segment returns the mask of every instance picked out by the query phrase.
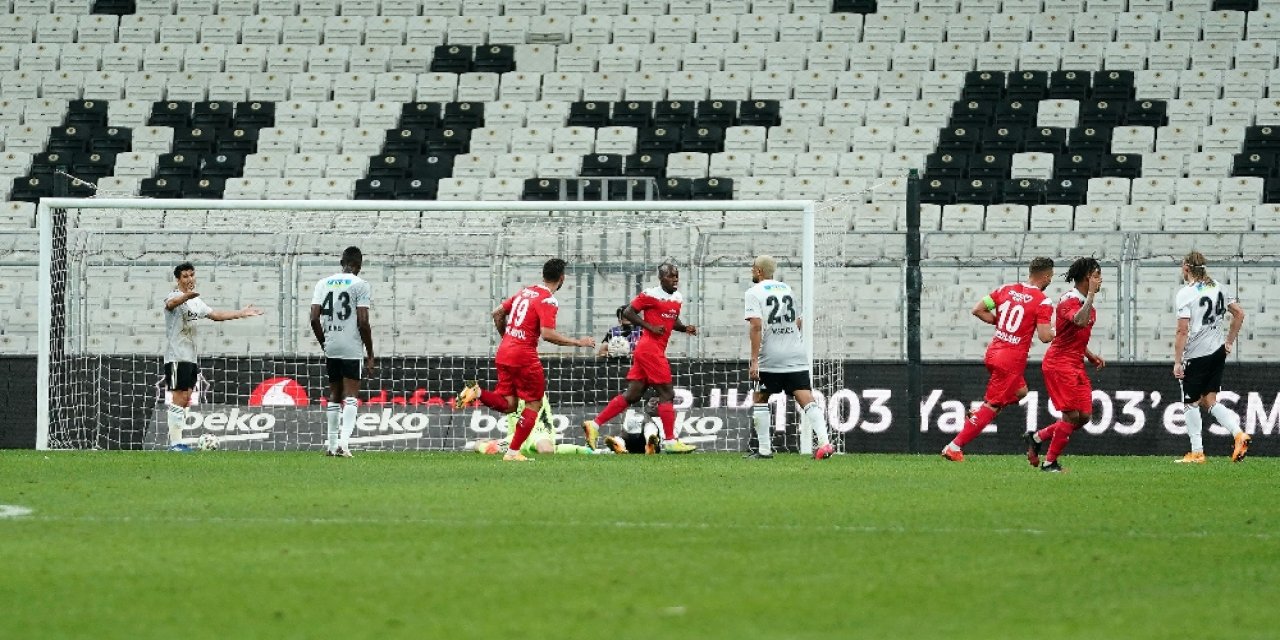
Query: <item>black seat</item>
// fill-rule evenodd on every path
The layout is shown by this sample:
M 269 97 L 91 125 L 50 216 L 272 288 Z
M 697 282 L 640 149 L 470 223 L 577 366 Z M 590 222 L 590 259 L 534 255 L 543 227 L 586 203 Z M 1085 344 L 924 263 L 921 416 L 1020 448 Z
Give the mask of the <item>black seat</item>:
M 974 153 L 978 150 L 981 128 L 962 126 L 944 128 L 940 133 L 937 151 L 957 155 Z
M 216 130 L 230 127 L 234 114 L 234 104 L 226 101 L 211 101 L 193 103 L 192 126 Z
M 1064 70 L 1051 72 L 1048 93 L 1048 98 L 1055 99 L 1085 100 L 1089 95 L 1091 88 L 1092 77 L 1089 71 Z
M 759 126 L 768 127 L 777 126 L 781 124 L 780 107 L 780 102 L 776 100 L 752 100 L 742 102 L 739 107 L 738 125 L 743 126 Z
M 474 51 L 471 46 L 459 45 L 439 45 L 434 48 L 433 55 L 430 65 L 430 71 L 434 73 L 466 73 L 471 71 L 474 58 Z
M 188 129 L 175 129 L 171 148 L 174 152 L 178 152 L 201 155 L 210 153 L 214 150 L 216 141 L 214 129 L 196 127 Z
M 608 122 L 613 126 L 633 127 L 639 129 L 646 128 L 652 126 L 654 106 L 651 101 L 625 101 L 613 103 L 612 108 L 612 115 Z
M 1091 97 L 1098 100 L 1123 101 L 1132 101 L 1135 95 L 1134 72 L 1127 70 L 1106 70 L 1094 73 Z
M 717 127 L 721 129 L 726 129 L 736 124 L 738 105 L 737 101 L 716 100 L 705 100 L 697 103 L 694 124 L 701 127 Z
M 394 190 L 394 199 L 399 200 L 435 200 L 438 195 L 439 179 L 411 177 L 397 181 Z
M 244 129 L 260 129 L 274 126 L 275 106 L 274 102 L 254 101 L 237 103 L 233 120 L 233 127 Z
M 198 154 L 179 152 L 174 152 L 159 156 L 155 173 L 155 177 L 166 177 L 179 179 L 198 177 L 201 166 L 200 158 Z
M 1026 132 L 1022 126 L 999 126 L 987 128 L 983 131 L 980 143 L 981 153 L 998 153 L 1009 154 L 1021 152 L 1023 148 Z
M 46 151 L 33 155 L 28 169 L 28 176 L 42 176 L 50 178 L 58 172 L 71 172 L 79 154 L 78 152 Z
M 623 200 L 642 201 L 656 198 L 656 193 L 650 190 L 651 181 L 642 179 L 630 179 L 626 180 L 614 180 L 608 182 L 608 200 Z
M 1113 177 L 1135 179 L 1141 177 L 1142 158 L 1141 154 L 1103 154 L 1098 177 Z
M 1252 177 L 1271 178 L 1276 176 L 1277 154 L 1273 152 L 1262 153 L 1255 151 L 1253 152 L 1241 153 L 1234 156 L 1232 175 L 1238 177 Z
M 143 197 L 156 198 L 182 198 L 184 193 L 182 178 L 174 176 L 158 176 L 142 180 L 139 188 L 139 195 Z
M 237 154 L 243 156 L 256 153 L 259 134 L 259 129 L 234 128 L 220 130 L 216 133 L 215 153 Z
M 669 179 L 659 181 L 657 191 L 660 200 L 687 200 L 691 199 L 691 194 L 692 184 L 690 179 L 684 178 L 667 178 Z
M 1046 191 L 1046 181 L 1037 179 L 1012 179 L 1004 181 L 1001 190 L 1003 197 L 1003 202 L 1009 204 L 1018 204 L 1032 206 L 1044 203 Z
M 956 203 L 956 179 L 928 176 L 921 182 L 920 203 L 943 205 Z
M 623 175 L 623 156 L 616 154 L 591 154 L 583 157 L 581 175 L 585 177 L 614 177 Z
M 96 181 L 113 173 L 116 153 L 99 153 L 93 152 L 85 154 L 78 154 L 74 159 L 71 174 L 82 179 Z
M 877 0 L 835 0 L 832 9 L 832 13 L 844 13 L 873 14 L 877 12 Z
M 164 126 L 176 128 L 189 128 L 192 109 L 190 102 L 182 101 L 154 101 L 148 122 L 148 126 Z
M 227 153 L 217 153 L 204 156 L 203 165 L 199 173 L 200 177 L 223 179 L 242 176 L 245 162 L 244 158 L 241 154 Z
M 441 122 L 443 128 L 464 129 L 470 130 L 484 127 L 484 102 L 451 102 L 444 105 Z
M 971 129 L 983 128 L 991 124 L 994 116 L 995 108 L 995 101 L 957 100 L 952 103 L 952 111 L 947 125 L 952 128 L 961 127 Z
M 608 126 L 610 121 L 609 103 L 596 101 L 586 101 L 584 102 L 575 102 L 570 105 L 567 126 L 598 128 Z
M 1064 152 L 1067 147 L 1067 129 L 1052 127 L 1034 127 L 1027 130 L 1022 149 L 1026 152 L 1040 152 L 1056 154 Z
M 371 157 L 367 174 L 369 178 L 399 178 L 405 175 L 408 170 L 408 156 L 400 154 L 383 154 Z
M 1004 98 L 1006 81 L 1006 72 L 970 71 L 965 73 L 964 84 L 961 95 L 962 99 L 966 101 L 984 101 L 991 102 L 1000 100 Z
M 1080 122 L 1083 127 L 1104 128 L 1113 128 L 1119 125 L 1125 118 L 1128 102 L 1121 100 L 1103 100 L 1088 100 L 1081 103 L 1080 108 Z
M 729 178 L 708 177 L 695 179 L 692 182 L 690 191 L 692 200 L 733 200 L 733 180 Z
M 402 105 L 399 126 L 403 128 L 412 128 L 427 129 L 439 127 L 442 109 L 440 103 L 428 102 L 413 102 Z
M 90 150 L 96 153 L 111 154 L 125 153 L 132 150 L 132 130 L 124 127 L 107 127 L 93 129 L 90 134 Z
M 510 45 L 486 45 L 477 48 L 474 53 L 474 61 L 473 68 L 474 72 L 503 73 L 515 71 L 516 67 L 514 47 Z
M 990 181 L 1003 179 L 1009 176 L 1012 157 L 1011 153 L 985 153 L 973 156 L 969 159 L 968 178 Z
M 966 176 L 969 155 L 944 152 L 936 152 L 926 156 L 925 175 L 933 179 L 939 178 L 952 179 L 962 178 Z
M 455 155 L 440 153 L 431 153 L 408 157 L 409 166 L 408 177 L 417 179 L 432 180 L 438 181 L 443 178 L 452 177 Z
M 1085 204 L 1087 196 L 1087 179 L 1055 178 L 1046 183 L 1046 187 L 1044 203 L 1078 206 Z
M 46 150 L 71 154 L 87 150 L 90 145 L 91 140 L 89 128 L 76 125 L 70 125 L 50 128 L 48 143 L 46 143 Z
M 428 131 L 426 139 L 425 150 L 428 154 L 449 154 L 456 155 L 468 152 L 470 139 L 470 130 L 466 129 L 444 128 L 446 129 L 435 129 Z
M 225 178 L 205 176 L 197 179 L 187 179 L 181 184 L 182 197 L 200 199 L 221 199 L 225 191 Z
M 412 156 L 420 154 L 425 148 L 428 129 L 413 127 L 388 130 L 385 135 L 382 150 L 384 154 L 398 154 L 406 156 Z
M 1073 153 L 1058 154 L 1055 158 L 1054 167 L 1054 179 L 1065 179 L 1086 180 L 1093 177 L 1099 177 L 1101 164 L 1101 153 Z
M 1007 80 L 1008 86 L 1005 93 L 1005 97 L 1011 100 L 1034 101 L 1044 99 L 1048 93 L 1049 74 L 1045 71 L 1018 71 L 1009 75 Z
M 625 157 L 623 175 L 627 176 L 659 178 L 664 176 L 666 164 L 666 156 L 659 154 L 637 153 Z
M 684 126 L 692 123 L 695 115 L 695 103 L 682 101 L 657 102 L 654 109 L 653 126 L 660 127 Z
M 1038 101 L 1005 100 L 996 103 L 993 123 L 998 126 L 1013 126 L 1028 127 L 1035 126 L 1038 109 Z
M 69 126 L 77 126 L 89 129 L 107 126 L 108 106 L 107 101 L 83 100 L 74 100 L 68 103 L 68 111 L 63 123 Z
M 394 199 L 396 182 L 394 178 L 382 177 L 370 177 L 356 180 L 354 195 L 354 200 L 389 200 Z
M 683 128 L 680 143 L 680 147 L 683 152 L 706 153 L 716 153 L 724 151 L 725 131 L 718 127 L 707 127 L 695 125 Z
M 1131 101 L 1126 106 L 1126 112 L 1122 121 L 1126 126 L 1147 126 L 1154 127 L 1167 126 L 1168 122 L 1167 111 L 1167 104 L 1163 101 Z
M 990 205 L 998 203 L 1001 197 L 1000 190 L 1002 179 L 997 178 L 987 179 L 960 180 L 955 183 L 957 203 Z
M 1084 126 L 1068 130 L 1068 148 L 1070 153 L 1104 153 L 1109 152 L 1112 138 L 1112 129 L 1108 127 L 1104 128 Z
M 656 126 L 654 127 L 640 130 L 637 137 L 637 151 L 642 153 L 659 154 L 670 154 L 678 151 L 682 137 L 682 128 L 672 126 Z
M 521 199 L 528 201 L 555 201 L 560 199 L 563 181 L 559 179 L 537 178 L 526 178 L 523 184 Z

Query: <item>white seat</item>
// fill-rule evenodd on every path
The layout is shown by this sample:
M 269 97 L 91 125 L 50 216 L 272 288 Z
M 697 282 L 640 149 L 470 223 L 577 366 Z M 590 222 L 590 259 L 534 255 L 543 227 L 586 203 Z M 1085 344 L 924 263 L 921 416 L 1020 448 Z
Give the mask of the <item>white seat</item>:
M 493 177 L 493 167 L 496 160 L 494 155 L 469 153 L 455 156 L 453 174 L 457 178 L 486 178 Z
M 596 136 L 595 151 L 599 153 L 627 155 L 635 153 L 638 131 L 633 127 L 605 127 L 597 130 Z
M 852 136 L 852 128 L 845 126 L 815 126 L 808 129 L 807 149 L 812 152 L 825 152 L 844 153 L 850 151 L 850 143 Z
M 1132 181 L 1132 197 L 1131 202 L 1136 205 L 1154 205 L 1161 204 L 1166 205 L 1174 203 L 1176 198 L 1176 188 L 1177 182 L 1181 178 L 1143 178 Z
M 586 154 L 594 152 L 595 131 L 586 127 L 563 127 L 553 132 L 552 150 L 557 153 L 569 153 Z M 515 146 L 513 138 L 513 152 Z
M 1235 177 L 1220 180 L 1219 202 L 1225 204 L 1245 206 L 1262 204 L 1264 189 L 1264 179 L 1255 177 Z
M 494 176 L 500 178 L 509 178 L 521 180 L 536 177 L 538 170 L 538 156 L 533 154 L 501 154 L 496 156 L 494 164 Z
M 368 168 L 369 156 L 362 154 L 342 154 L 340 155 L 331 155 L 327 161 L 324 174 L 326 178 L 345 178 L 354 180 L 364 177 Z
M 1092 178 L 1088 180 L 1087 195 L 1089 204 L 1110 204 L 1121 205 L 1128 204 L 1130 193 L 1130 180 L 1122 178 Z
M 1023 153 L 1016 153 L 1012 156 L 1010 168 L 1010 178 L 1015 179 L 1025 178 L 1032 179 L 1042 179 L 1047 180 L 1053 177 L 1053 155 L 1049 153 L 1035 152 L 1027 152 Z
M 1120 215 L 1120 207 L 1115 205 L 1105 205 L 1092 204 L 1075 208 L 1074 216 L 1074 231 L 1113 231 L 1117 229 Z
M 1163 230 L 1171 232 L 1200 232 L 1205 230 L 1209 204 L 1187 204 L 1180 201 L 1177 206 L 1167 209 L 1163 215 Z
M 582 163 L 582 156 L 575 154 L 543 154 L 538 157 L 537 177 L 544 178 L 576 178 L 580 174 Z
M 1030 212 L 1030 229 L 1038 231 L 1070 231 L 1073 225 L 1074 209 L 1068 205 L 1033 205 Z
M 1228 176 L 1232 169 L 1233 157 L 1231 153 L 1210 153 L 1202 152 L 1187 155 L 1187 175 L 1192 178 L 1215 178 Z
M 701 153 L 683 152 L 668 155 L 666 175 L 672 178 L 688 178 L 692 179 L 708 177 L 709 154 Z
M 737 179 L 752 176 L 751 152 L 739 152 L 727 151 L 722 153 L 714 153 L 710 155 L 709 174 Z
M 1120 207 L 1119 230 L 1124 231 L 1159 231 L 1161 227 L 1163 206 L 1136 205 Z
M 511 151 L 515 153 L 538 154 L 551 153 L 553 142 L 554 130 L 537 127 L 529 127 L 513 130 L 511 136 Z
M 1071 128 L 1076 126 L 1079 118 L 1079 100 L 1065 100 L 1057 99 L 1040 101 L 1038 108 L 1036 126 L 1045 127 Z
M 835 177 L 837 172 L 840 154 L 844 151 L 835 151 L 827 153 L 821 152 L 800 153 L 796 155 L 794 165 L 794 174 L 798 177 L 821 178 Z

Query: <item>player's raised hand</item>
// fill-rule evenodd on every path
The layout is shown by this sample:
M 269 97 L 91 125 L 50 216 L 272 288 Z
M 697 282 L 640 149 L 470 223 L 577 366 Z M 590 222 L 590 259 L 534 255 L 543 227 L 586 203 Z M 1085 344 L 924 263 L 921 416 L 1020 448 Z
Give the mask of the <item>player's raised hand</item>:
M 240 312 L 242 317 L 252 317 L 259 316 L 263 315 L 263 311 L 259 309 L 255 306 L 253 304 L 249 304 L 242 308 Z
M 1184 373 L 1183 366 L 1181 362 L 1176 362 L 1173 366 L 1173 375 L 1175 378 L 1180 380 L 1184 378 Z
M 1100 291 L 1102 283 L 1102 276 L 1101 271 L 1097 271 L 1090 276 L 1089 279 L 1088 290 L 1090 294 L 1095 294 Z
M 698 330 L 695 325 L 685 325 L 685 332 L 690 335 L 698 335 Z
M 577 340 L 577 346 L 587 348 L 591 348 L 596 346 L 596 342 L 594 338 L 589 336 L 587 337 L 582 337 Z

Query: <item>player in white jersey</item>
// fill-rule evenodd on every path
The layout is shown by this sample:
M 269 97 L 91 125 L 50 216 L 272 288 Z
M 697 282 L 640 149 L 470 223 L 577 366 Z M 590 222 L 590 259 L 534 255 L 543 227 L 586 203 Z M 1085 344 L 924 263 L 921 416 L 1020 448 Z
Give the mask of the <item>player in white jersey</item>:
M 1173 374 L 1179 380 L 1185 409 L 1184 417 L 1191 450 L 1177 463 L 1205 463 L 1202 440 L 1203 410 L 1232 433 L 1235 443 L 1231 458 L 1234 463 L 1243 460 L 1252 438 L 1240 429 L 1238 415 L 1217 402 L 1227 355 L 1232 351 L 1243 322 L 1245 313 L 1230 291 L 1212 279 L 1207 272 L 1205 258 L 1200 252 L 1194 251 L 1187 255 L 1181 266 L 1181 273 L 1185 286 L 1178 291 L 1176 298 L 1177 327 L 1175 340 Z M 1224 339 L 1222 327 L 1224 316 L 1229 310 L 1232 318 Z
M 349 439 L 355 425 L 361 379 L 374 371 L 374 352 L 369 315 L 372 287 L 358 275 L 362 267 L 362 254 L 359 248 L 352 246 L 344 250 L 340 260 L 341 272 L 319 280 L 315 286 L 310 308 L 310 325 L 325 354 L 330 390 L 326 412 L 328 440 L 325 453 L 329 456 L 351 457 Z
M 189 451 L 190 447 L 180 442 L 187 409 L 192 392 L 200 375 L 195 345 L 195 321 L 204 318 L 216 321 L 232 320 L 263 315 L 261 311 L 249 304 L 239 311 L 220 311 L 212 309 L 196 293 L 196 268 L 188 261 L 174 267 L 176 286 L 164 299 L 166 334 L 166 347 L 164 357 L 165 380 L 170 394 L 170 402 L 167 408 L 167 421 L 169 449 L 175 451 Z
M 775 280 L 776 262 L 771 256 L 761 255 L 753 261 L 751 271 L 753 286 L 745 293 L 745 319 L 749 323 L 750 353 L 749 378 L 758 382 L 754 395 L 753 419 L 759 444 L 758 449 L 746 457 L 765 459 L 772 458 L 770 427 L 771 415 L 768 400 L 771 395 L 785 393 L 795 399 L 802 411 L 801 452 L 805 453 L 809 446 L 810 431 L 816 436 L 818 447 L 813 453 L 815 459 L 828 459 L 835 451 L 828 438 L 825 417 L 822 410 L 814 399 L 811 389 L 810 364 L 801 333 L 802 321 L 797 308 L 800 302 L 788 284 Z

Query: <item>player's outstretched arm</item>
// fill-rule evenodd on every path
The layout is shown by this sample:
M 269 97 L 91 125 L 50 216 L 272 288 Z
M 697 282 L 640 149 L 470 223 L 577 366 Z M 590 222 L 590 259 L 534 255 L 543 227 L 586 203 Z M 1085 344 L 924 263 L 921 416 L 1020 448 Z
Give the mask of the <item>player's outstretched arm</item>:
M 541 338 L 546 341 L 561 346 L 579 347 L 588 348 L 595 347 L 596 343 L 595 338 L 587 336 L 578 338 L 570 338 L 549 327 L 543 327 L 541 330 Z
M 321 305 L 313 303 L 310 307 L 310 326 L 322 350 L 325 345 L 325 338 L 320 318 L 322 309 Z
M 972 310 L 972 315 L 976 317 L 985 323 L 995 325 L 997 321 L 997 318 L 993 311 L 996 307 L 994 300 L 989 295 L 978 302 Z
M 237 311 L 220 311 L 216 310 L 209 313 L 207 317 L 212 320 L 219 321 L 235 320 L 264 315 L 262 311 L 251 304 Z
M 192 291 L 167 299 L 165 305 L 166 310 L 170 311 L 192 299 L 199 297 L 200 294 L 194 291 Z

